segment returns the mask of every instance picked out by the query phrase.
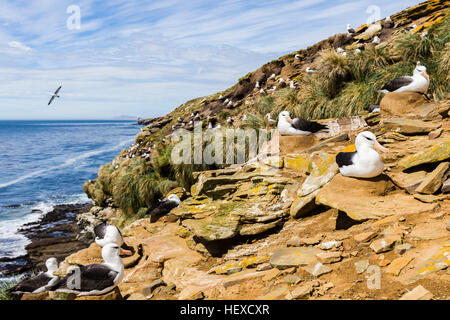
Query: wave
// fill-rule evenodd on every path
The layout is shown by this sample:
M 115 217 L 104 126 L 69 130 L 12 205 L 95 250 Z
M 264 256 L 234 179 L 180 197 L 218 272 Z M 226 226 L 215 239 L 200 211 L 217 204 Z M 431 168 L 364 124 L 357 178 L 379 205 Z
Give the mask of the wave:
M 104 153 L 108 152 L 113 151 L 133 142 L 133 139 L 128 139 L 110 148 L 101 149 L 87 152 L 67 160 L 63 163 L 59 165 L 36 171 L 26 174 L 18 178 L 8 182 L 0 184 L 0 188 L 7 187 L 18 183 L 24 180 L 34 177 L 42 175 L 44 173 L 65 167 L 75 164 L 77 161 L 81 160 Z

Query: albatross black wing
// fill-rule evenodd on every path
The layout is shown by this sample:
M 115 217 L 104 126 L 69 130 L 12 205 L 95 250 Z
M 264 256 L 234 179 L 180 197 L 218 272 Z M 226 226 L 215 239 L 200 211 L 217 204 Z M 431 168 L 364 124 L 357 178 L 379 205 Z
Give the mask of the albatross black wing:
M 168 200 L 163 200 L 156 206 L 152 206 L 147 210 L 146 214 L 150 214 L 150 220 L 151 222 L 155 222 L 159 217 L 164 215 L 168 213 L 174 208 L 178 206 L 178 203 L 174 201 Z
M 63 86 L 59 86 L 57 90 L 56 90 L 54 94 L 58 94 L 58 93 L 62 87 Z
M 102 223 L 94 227 L 94 233 L 98 238 L 103 239 L 106 233 L 106 231 L 107 223 L 105 222 Z
M 390 92 L 392 92 L 404 86 L 406 86 L 412 83 L 413 82 L 413 78 L 409 76 L 402 76 L 391 81 L 384 85 L 384 87 L 380 90 L 386 90 Z
M 68 288 L 67 282 L 71 276 L 73 276 L 77 271 L 73 271 L 55 284 L 49 289 L 52 291 L 65 288 L 72 289 L 79 291 L 88 292 L 94 290 L 101 290 L 111 286 L 114 284 L 114 280 L 118 273 L 112 270 L 104 264 L 94 264 L 86 266 L 80 266 L 80 281 L 79 283 L 80 287 L 76 288 Z
M 54 100 L 55 96 L 52 96 L 48 103 L 49 106 L 53 100 Z
M 40 288 L 47 285 L 51 279 L 51 278 L 46 275 L 47 274 L 43 273 L 43 272 L 34 277 L 23 280 L 13 287 L 7 290 L 8 293 L 21 292 L 27 292 L 31 293 Z
M 292 127 L 293 127 L 298 130 L 314 133 L 324 129 L 328 129 L 329 128 L 325 125 L 321 124 L 317 122 L 305 120 L 305 119 L 304 119 L 297 118 L 293 119 Z
M 356 150 L 355 152 L 341 152 L 337 154 L 336 158 L 336 162 L 338 165 L 338 167 L 341 167 L 351 165 L 353 164 L 352 157 L 356 154 Z

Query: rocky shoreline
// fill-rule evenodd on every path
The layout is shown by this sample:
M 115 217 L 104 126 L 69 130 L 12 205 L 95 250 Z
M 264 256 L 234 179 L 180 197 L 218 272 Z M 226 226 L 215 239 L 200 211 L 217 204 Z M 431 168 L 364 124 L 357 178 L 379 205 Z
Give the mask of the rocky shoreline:
M 24 235 L 31 241 L 26 247 L 27 254 L 23 256 L 12 258 L 4 258 L 0 259 L 0 271 L 3 276 L 11 276 L 43 268 L 45 264 L 45 260 L 50 257 L 54 257 L 61 261 L 67 256 L 87 247 L 88 243 L 78 237 L 80 231 L 80 227 L 77 223 L 77 216 L 90 210 L 93 205 L 89 203 L 83 204 L 64 204 L 55 206 L 53 210 L 45 214 L 38 221 L 26 224 L 18 232 Z

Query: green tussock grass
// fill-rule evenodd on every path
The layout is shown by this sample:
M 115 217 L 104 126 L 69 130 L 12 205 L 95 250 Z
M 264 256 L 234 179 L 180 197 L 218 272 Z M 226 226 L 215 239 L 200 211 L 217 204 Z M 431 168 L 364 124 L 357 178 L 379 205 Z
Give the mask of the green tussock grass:
M 20 280 L 19 278 L 15 280 L 5 281 L 1 281 L 0 284 L 0 300 L 15 300 L 18 299 L 14 296 L 7 293 L 6 291 L 16 285 Z

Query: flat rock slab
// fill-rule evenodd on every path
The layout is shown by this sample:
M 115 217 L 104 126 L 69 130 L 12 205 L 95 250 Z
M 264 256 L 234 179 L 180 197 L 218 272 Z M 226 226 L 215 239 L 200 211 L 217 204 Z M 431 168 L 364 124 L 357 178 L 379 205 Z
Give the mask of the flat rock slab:
M 396 118 L 386 119 L 383 124 L 385 129 L 407 135 L 423 134 L 427 134 L 434 130 L 438 129 L 441 125 L 440 123 L 436 123 L 426 122 L 419 120 L 408 119 Z
M 423 105 L 428 104 L 422 94 L 417 93 L 413 92 L 394 92 L 392 93 L 387 93 L 383 98 L 380 103 L 380 109 L 382 117 L 402 117 L 414 110 L 414 107 Z
M 415 191 L 420 193 L 431 194 L 435 193 L 441 186 L 444 181 L 443 180 L 446 173 L 449 168 L 449 162 L 441 162 L 437 167 L 437 168 L 427 175 L 420 185 L 417 187 Z
M 429 211 L 434 209 L 436 205 L 432 204 L 423 203 L 417 200 L 412 196 L 400 193 L 383 194 L 389 190 L 389 182 L 384 178 L 364 179 L 348 178 L 338 174 L 333 180 L 322 188 L 316 196 L 316 203 L 337 209 L 344 212 L 352 219 L 358 221 L 364 221 L 370 219 L 379 219 L 388 216 L 398 214 L 402 215 L 419 213 Z
M 434 145 L 427 149 L 422 151 L 403 159 L 399 162 L 399 166 L 403 169 L 407 169 L 421 164 L 428 163 L 433 163 L 443 161 L 450 158 L 450 139 L 448 139 L 441 143 Z
M 419 285 L 411 291 L 403 295 L 399 300 L 431 300 L 433 296 L 433 294 L 423 287 L 424 286 Z
M 316 248 L 302 247 L 289 247 L 287 248 L 279 248 L 275 250 L 270 260 L 270 264 L 275 267 L 279 269 L 286 269 L 292 267 L 296 267 L 310 264 L 317 261 L 316 255 L 322 252 L 321 250 Z

